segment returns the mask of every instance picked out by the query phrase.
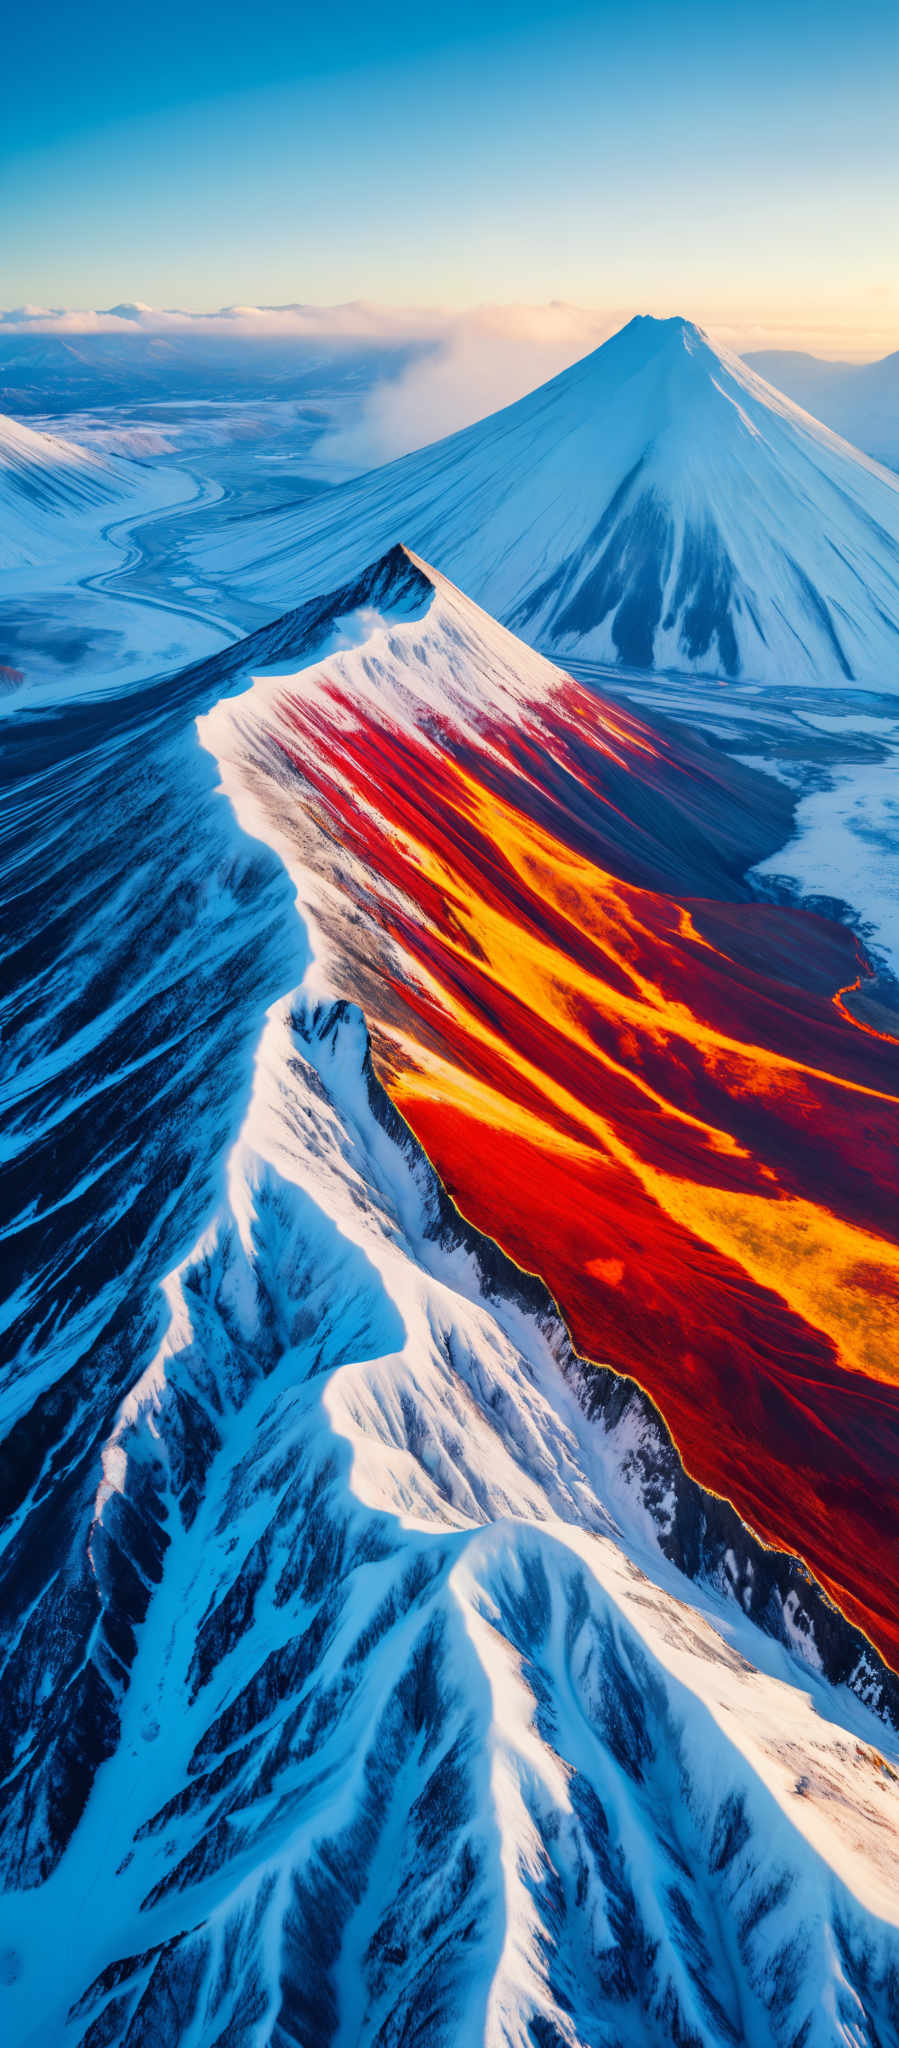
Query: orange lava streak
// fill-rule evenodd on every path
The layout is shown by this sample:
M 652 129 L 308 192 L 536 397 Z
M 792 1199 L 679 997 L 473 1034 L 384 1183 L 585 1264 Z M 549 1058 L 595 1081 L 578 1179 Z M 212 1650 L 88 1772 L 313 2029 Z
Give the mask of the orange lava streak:
M 848 995 L 862 991 L 865 978 L 869 978 L 866 973 L 864 963 L 860 961 L 860 970 L 854 979 L 836 991 L 833 998 L 834 1005 L 842 1016 L 857 1030 L 885 1043 L 899 1046 L 899 1036 L 878 1029 L 855 1015 L 844 999 Z M 856 945 L 857 955 L 859 950 Z
M 363 999 L 384 1081 L 465 1214 L 551 1287 L 583 1354 L 631 1372 L 658 1400 L 692 1472 L 732 1500 L 765 1537 L 798 1551 L 894 1662 L 899 1662 L 899 1617 L 893 1592 L 899 1443 L 899 1259 L 894 1192 L 899 1140 L 899 1072 L 894 1041 L 844 1012 L 849 935 L 818 917 L 771 905 L 687 896 L 627 876 L 672 867 L 669 839 L 652 840 L 653 804 L 632 822 L 647 791 L 685 804 L 686 833 L 728 799 L 700 765 L 569 683 L 561 702 L 523 731 L 485 730 L 481 741 L 395 729 L 334 694 L 334 719 L 314 700 L 281 699 L 282 749 L 293 765 L 297 796 L 327 830 L 320 843 L 323 867 L 337 841 L 350 857 L 343 925 L 335 933 L 347 993 Z

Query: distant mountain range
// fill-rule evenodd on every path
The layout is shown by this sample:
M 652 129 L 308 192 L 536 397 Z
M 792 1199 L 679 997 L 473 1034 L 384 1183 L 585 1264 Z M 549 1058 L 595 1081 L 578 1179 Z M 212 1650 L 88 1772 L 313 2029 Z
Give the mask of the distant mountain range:
M 747 365 L 863 451 L 891 467 L 899 469 L 899 350 L 871 363 L 858 364 L 829 361 L 797 351 L 758 351 L 744 356 Z
M 380 344 L 369 338 L 303 338 L 186 331 L 144 332 L 132 326 L 128 332 L 34 332 L 0 321 L 0 410 L 22 417 L 165 402 L 200 403 L 213 399 L 235 401 L 303 397 L 320 386 L 324 370 L 329 388 L 368 387 L 386 374 L 395 375 L 421 345 Z
M 189 548 L 195 568 L 207 582 L 274 608 L 352 574 L 397 540 L 416 548 L 519 634 L 555 654 L 631 666 L 743 676 L 768 682 L 881 683 L 895 668 L 899 629 L 899 479 L 837 437 L 686 320 L 637 318 L 599 349 L 517 403 L 449 437 L 307 502 L 243 520 Z

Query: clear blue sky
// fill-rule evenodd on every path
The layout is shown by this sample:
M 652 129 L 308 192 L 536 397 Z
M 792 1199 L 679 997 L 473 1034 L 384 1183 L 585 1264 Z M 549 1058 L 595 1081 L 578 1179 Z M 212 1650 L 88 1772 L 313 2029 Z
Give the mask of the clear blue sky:
M 894 0 L 766 0 L 752 8 L 724 0 L 635 0 L 626 5 L 562 0 L 555 6 L 361 0 L 219 0 L 47 0 L 19 3 L 6 13 L 0 199 L 0 304 L 106 305 L 126 297 L 200 309 L 235 302 L 332 301 L 362 296 L 401 304 L 566 298 L 583 304 L 636 305 L 726 319 L 735 306 L 802 311 L 874 329 L 898 323 L 896 194 L 899 189 L 899 7 Z

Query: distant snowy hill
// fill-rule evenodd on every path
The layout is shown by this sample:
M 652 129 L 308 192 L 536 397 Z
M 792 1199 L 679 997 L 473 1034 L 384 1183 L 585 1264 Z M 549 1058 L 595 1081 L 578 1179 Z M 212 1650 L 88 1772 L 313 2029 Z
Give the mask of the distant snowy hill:
M 0 571 L 46 567 L 61 556 L 74 554 L 116 517 L 119 506 L 122 518 L 145 498 L 148 506 L 171 502 L 184 494 L 184 481 L 172 470 L 153 469 L 133 461 L 106 455 L 31 428 L 0 414 Z
M 858 364 L 824 360 L 803 352 L 770 350 L 751 353 L 743 358 L 749 367 L 871 457 L 899 470 L 899 350 L 871 363 Z
M 690 1479 L 654 1406 L 632 1378 L 581 1361 L 543 1284 L 464 1219 L 383 1083 L 386 1018 L 434 1098 L 495 1108 L 480 1150 L 488 1176 L 501 1168 L 503 1135 L 533 1128 L 542 1104 L 537 1043 L 517 1104 L 503 1072 L 504 995 L 518 972 L 537 1036 L 560 1027 L 628 1096 L 631 1138 L 684 1187 L 697 1132 L 703 1184 L 753 1193 L 752 1142 L 795 1105 L 829 1159 L 836 1122 L 807 1119 L 799 1040 L 763 1094 L 763 1129 L 731 1142 L 718 1099 L 733 1068 L 749 1090 L 751 1045 L 724 1060 L 727 989 L 752 1013 L 766 925 L 752 927 L 738 968 L 673 896 L 657 907 L 638 873 L 727 875 L 735 808 L 760 782 L 724 761 L 716 787 L 632 717 L 571 688 L 563 732 L 559 672 L 399 548 L 360 579 L 165 684 L 10 738 L 10 942 L 18 968 L 6 1113 L 8 1225 L 18 1279 L 0 1388 L 8 1508 L 0 1560 L 1 1982 L 6 2040 L 26 2048 L 688 2048 L 875 2048 L 894 2037 L 899 1966 L 899 1682 L 799 1563 L 757 1540 L 730 1504 Z M 790 983 L 796 1018 L 811 1001 L 817 1063 L 833 1056 L 846 1112 L 888 1156 L 890 1047 L 874 1043 L 862 1098 L 853 1079 L 860 1035 L 814 987 L 828 961 L 811 958 L 811 987 Z M 540 965 L 555 928 L 547 836 L 561 804 L 572 837 L 555 876 L 584 1008 Z M 634 1374 L 643 1372 L 639 1316 L 662 1277 L 641 1243 L 632 1275 L 619 1272 L 602 1224 L 594 1250 L 609 1293 L 633 1294 Z M 689 1107 L 664 1102 L 662 1067 L 641 1054 L 644 1007 L 654 1041 L 676 1033 Z M 490 1055 L 489 1086 L 448 1056 L 438 1002 Z M 586 1145 L 567 1067 L 556 1150 L 569 1171 Z M 502 894 L 475 920 L 478 864 L 520 906 L 521 945 L 506 944 Z M 718 1015 L 686 1060 L 687 997 L 706 972 Z M 584 864 L 597 830 L 629 881 L 586 893 Z M 677 965 L 674 1006 L 648 988 L 646 937 Z M 442 842 L 390 826 L 396 796 L 421 801 Z M 802 1412 L 813 1402 L 818 1359 L 792 1320 Z M 805 972 L 819 936 L 782 951 L 781 973 Z M 435 810 L 425 776 L 446 771 L 457 800 Z M 761 1180 L 781 1234 L 791 1218 L 769 1174 Z M 532 805 L 529 832 L 515 840 L 511 792 Z M 606 1048 L 606 1019 L 621 1014 L 633 1043 Z M 889 1436 L 887 1387 L 866 1437 Z M 530 895 L 546 907 L 545 937 L 528 926 Z M 677 1358 L 677 1378 L 701 1379 L 701 1360 Z M 490 1001 L 477 981 L 497 946 Z M 686 1285 L 702 1288 L 698 1241 Z
M 855 681 L 880 685 L 895 675 L 899 628 L 899 480 L 844 443 L 683 320 L 636 319 L 590 356 L 516 404 L 445 440 L 307 503 L 243 521 L 191 549 L 204 578 L 272 606 L 282 606 L 352 573 L 397 540 L 416 548 L 518 633 L 557 655 L 755 678 L 777 683 Z

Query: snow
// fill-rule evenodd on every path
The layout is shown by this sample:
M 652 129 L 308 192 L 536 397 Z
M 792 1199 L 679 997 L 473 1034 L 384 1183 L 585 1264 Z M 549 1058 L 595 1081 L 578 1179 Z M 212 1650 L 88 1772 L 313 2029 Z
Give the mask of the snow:
M 541 1331 L 510 1297 L 485 1301 L 471 1257 L 429 1235 L 427 1173 L 414 1149 L 386 1139 L 367 1095 L 359 1014 L 312 1012 L 300 988 L 270 1011 L 257 1053 L 252 1096 L 228 1165 L 226 1202 L 169 1283 L 173 1320 L 152 1380 L 123 1416 L 129 1457 L 148 1460 L 177 1437 L 176 1398 L 215 1390 L 217 1442 L 195 1521 L 172 1518 L 163 1573 L 144 1624 L 118 1742 L 66 1857 L 42 1888 L 7 1900 L 3 1938 L 19 1965 L 8 2008 L 14 2038 L 26 2045 L 81 2039 L 102 1991 L 67 2026 L 64 2013 L 112 1958 L 172 1943 L 177 2038 L 214 2039 L 231 2012 L 238 2040 L 266 2038 L 296 1973 L 323 1998 L 332 1966 L 338 2042 L 392 2038 L 431 1984 L 434 2039 L 527 2047 L 537 2015 L 570 2044 L 595 2042 L 596 1998 L 623 2040 L 662 2044 L 675 2015 L 712 2043 L 740 2018 L 746 2040 L 832 2042 L 832 2011 L 857 2005 L 862 2042 L 899 1935 L 899 1789 L 870 1751 L 874 1722 L 746 1620 L 733 1604 L 682 1579 L 660 1556 L 616 1481 L 620 1443 L 587 1419 Z M 602 1974 L 602 1955 L 626 1969 L 625 1899 L 649 1964 L 628 1995 Z M 449 1877 L 466 1856 L 476 1876 L 469 1932 L 458 1931 Z M 309 1680 L 292 1686 L 288 1661 L 322 1614 L 329 1617 Z M 136 1965 L 108 2039 L 123 2039 L 134 1996 L 152 1993 L 153 1964 Z M 232 1757 L 225 1836 L 214 1819 L 220 1797 L 198 1774 Z M 324 1893 L 334 1964 L 307 1895 L 331 1871 L 338 1889 Z M 233 2013 L 245 1977 L 259 1981 L 254 2028 Z M 258 1674 L 276 1656 L 285 1675 L 263 1699 Z M 425 1719 L 408 1728 L 402 1703 L 419 1685 Z M 318 1726 L 312 1746 L 287 1738 L 295 1715 Z M 307 2019 L 297 2039 L 326 2039 L 324 2022 Z M 850 1982 L 865 1950 L 864 2003 Z M 430 1656 L 437 1689 L 413 1675 Z M 172 1874 L 199 1852 L 196 1879 Z M 695 1902 L 673 1911 L 673 1890 Z
M 45 513 L 32 567 L 0 568 L 0 685 L 4 667 L 14 672 L 0 692 L 0 717 L 15 719 L 22 709 L 133 690 L 150 676 L 173 672 L 234 638 L 239 628 L 193 600 L 206 596 L 202 590 L 173 590 L 171 578 L 144 569 L 144 539 L 199 513 L 222 494 L 192 473 L 170 466 L 159 468 L 125 463 L 127 492 L 117 500 L 90 501 L 80 518 Z M 17 528 L 3 513 L 0 485 L 0 555 Z
M 283 691 L 283 674 L 261 676 L 198 720 L 243 835 L 266 835 L 291 867 L 294 957 L 303 979 L 268 1008 L 217 1209 L 165 1282 L 170 1324 L 149 1367 L 125 1396 L 102 1451 L 90 1556 L 103 1599 L 117 1599 L 108 1560 L 147 1484 L 163 1490 L 166 1544 L 121 1710 L 120 1734 L 65 1856 L 39 1891 L 11 1897 L 4 1936 L 16 1960 L 11 2023 L 24 2044 L 82 2040 L 94 2018 L 113 2042 L 165 2025 L 181 2039 L 271 2040 L 375 2044 L 418 2024 L 437 2042 L 666 2045 L 687 2029 L 704 2042 L 831 2044 L 845 2026 L 873 2044 L 899 1949 L 899 1782 L 882 1765 L 899 1743 L 847 1690 L 833 1688 L 795 1589 L 782 1602 L 782 1641 L 753 1625 L 734 1596 L 753 1565 L 729 1552 L 731 1586 L 689 1583 L 659 1547 L 673 1497 L 656 1520 L 642 1498 L 632 1454 L 651 1432 L 636 1393 L 615 1424 L 588 1418 L 560 1326 L 540 1322 L 509 1286 L 487 1292 L 472 1248 L 435 1229 L 433 1176 L 412 1140 L 376 1114 L 361 1013 L 330 1001 L 315 882 L 271 828 L 245 769 Z M 552 671 L 437 576 L 424 620 L 362 606 L 324 631 L 329 680 L 407 721 L 449 711 L 464 727 L 488 701 L 520 719 L 552 684 Z M 179 1502 L 187 1416 L 212 1425 L 195 1507 Z M 316 660 L 293 678 L 305 694 L 323 685 Z M 98 1988 L 90 1982 L 127 1955 L 137 1960 Z
M 829 773 L 828 786 L 800 798 L 794 837 L 753 871 L 761 878 L 784 878 L 806 897 L 831 898 L 849 906 L 869 952 L 884 959 L 895 977 L 899 978 L 899 803 L 897 734 L 886 721 L 878 723 L 886 757 L 877 763 L 863 763 Z M 863 729 L 848 712 L 842 724 L 845 730 Z
M 791 688 L 804 684 L 895 686 L 899 611 L 899 480 L 806 414 L 686 321 L 636 320 L 579 364 L 492 418 L 317 498 L 190 545 L 192 559 L 218 588 L 281 607 L 351 575 L 398 540 L 416 549 L 495 615 L 553 653 L 634 667 L 742 675 Z
M 114 1699 L 113 1733 L 67 1847 L 44 1881 L 5 1895 L 0 1950 L 8 2038 L 33 2048 L 100 2039 L 381 2048 L 405 2038 L 496 2048 L 668 2048 L 673 2038 L 818 2047 L 889 2039 L 899 1944 L 899 1752 L 861 1659 L 851 1688 L 833 1685 L 795 1589 L 783 1600 L 781 1634 L 756 1627 L 738 1601 L 753 1560 L 731 1551 L 721 1585 L 689 1582 L 663 1554 L 676 1486 L 646 1498 L 637 1453 L 661 1454 L 659 1433 L 636 1389 L 615 1421 L 587 1413 L 584 1384 L 559 1322 L 486 1278 L 470 1236 L 445 1229 L 429 1164 L 373 1091 L 362 1014 L 335 1002 L 324 930 L 328 889 L 272 824 L 247 771 L 253 735 L 269 732 L 288 663 L 159 740 L 150 711 L 100 761 L 87 810 L 96 838 L 72 847 L 73 773 L 21 790 L 36 819 L 31 860 L 65 936 L 22 993 L 8 1153 L 23 1168 L 42 1143 L 54 1159 L 89 1125 L 90 1165 L 61 1190 L 41 1184 L 40 1228 L 66 1203 L 80 1210 L 61 1271 L 48 1252 L 22 1285 L 36 1325 L 3 1395 L 9 1422 L 71 1389 L 71 1431 L 58 1452 L 74 1501 L 43 1535 L 47 1564 L 82 1600 L 78 1544 L 90 1560 L 89 1643 L 75 1647 Z M 428 569 L 434 596 L 418 619 L 365 602 L 334 615 L 293 679 L 306 694 L 336 684 L 402 724 L 450 714 L 457 731 L 474 730 L 485 708 L 519 726 L 558 686 L 557 672 Z M 770 447 L 776 406 L 717 370 L 710 430 Z M 70 1646 L 36 1593 L 18 1626 L 41 1634 L 26 1757 Z M 90 1288 L 92 1238 L 124 1219 L 128 1267 Z M 485 574 L 514 589 L 511 498 L 485 547 Z M 117 1356 L 118 1392 L 104 1344 L 132 1291 L 142 1303 L 141 1341 Z M 139 1147 L 159 1131 L 178 1175 L 148 1202 Z M 49 1786 L 29 1810 L 22 1851 L 52 1836 Z M 474 566 L 476 512 L 445 494 Z M 801 428 L 832 476 L 856 459 Z M 567 467 L 548 450 L 557 524 Z M 558 387 L 523 403 L 528 434 Z M 783 413 L 787 469 L 801 430 Z M 76 1379 L 96 1353 L 107 1379 Z M 583 506 L 573 507 L 570 540 L 582 545 Z
M 156 468 L 93 450 L 35 430 L 0 414 L 0 572 L 37 569 L 44 575 L 53 561 L 96 549 L 105 525 L 123 503 L 148 510 L 171 503 L 184 496 L 184 482 L 177 471 Z

